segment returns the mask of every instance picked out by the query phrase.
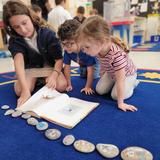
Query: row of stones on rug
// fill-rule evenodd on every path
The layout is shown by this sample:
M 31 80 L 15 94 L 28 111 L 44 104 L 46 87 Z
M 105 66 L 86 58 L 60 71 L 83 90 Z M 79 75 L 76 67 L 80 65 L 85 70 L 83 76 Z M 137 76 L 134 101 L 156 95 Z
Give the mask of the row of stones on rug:
M 13 117 L 17 117 L 21 116 L 23 119 L 27 119 L 27 123 L 30 125 L 36 126 L 36 129 L 41 131 L 43 130 L 47 130 L 45 131 L 45 135 L 48 139 L 53 140 L 60 138 L 61 134 L 61 133 L 59 130 L 55 129 L 47 129 L 48 127 L 48 123 L 43 121 L 42 122 L 38 122 L 38 120 L 30 115 L 31 114 L 25 113 L 24 114 L 19 111 L 14 111 L 16 110 L 10 109 L 6 105 L 1 107 L 3 109 L 9 109 L 3 114 L 6 115 L 10 115 Z M 94 151 L 95 149 L 95 145 L 92 143 L 85 140 L 76 140 L 75 142 L 75 137 L 72 135 L 68 135 L 64 137 L 62 143 L 63 141 L 63 144 L 68 146 L 73 144 L 74 148 L 78 151 L 85 153 L 90 153 Z M 112 145 L 102 144 L 97 144 L 96 147 L 99 153 L 108 158 L 112 158 L 118 155 L 119 154 L 119 150 L 116 146 Z M 109 149 L 104 149 L 106 147 Z
M 106 144 L 98 143 L 96 146 L 92 143 L 88 141 L 84 140 L 76 140 L 75 142 L 75 137 L 72 135 L 66 135 L 63 139 L 63 141 L 62 141 L 64 145 L 68 146 L 73 144 L 74 147 L 77 151 L 85 153 L 92 153 L 96 148 L 98 152 L 104 157 L 109 158 L 113 158 L 117 156 L 118 156 L 119 152 L 120 152 L 117 146 L 110 144 Z M 35 118 L 31 117 L 31 115 L 27 113 L 22 113 L 18 111 L 12 110 L 14 109 L 9 109 L 9 106 L 5 105 L 0 108 L 7 110 L 4 114 L 5 115 L 12 115 L 12 117 L 17 117 L 21 116 L 23 119 L 27 119 L 27 123 L 30 125 L 36 126 L 36 129 L 42 131 L 42 130 L 46 130 L 45 133 L 46 138 L 47 138 L 50 140 L 55 140 L 61 137 L 61 133 L 59 130 L 55 129 L 48 129 L 48 123 L 44 121 L 40 122 Z M 146 160 L 153 160 L 153 155 L 147 150 L 143 148 L 139 147 L 128 147 L 121 152 L 121 158 L 124 160 L 137 160 L 141 159 Z

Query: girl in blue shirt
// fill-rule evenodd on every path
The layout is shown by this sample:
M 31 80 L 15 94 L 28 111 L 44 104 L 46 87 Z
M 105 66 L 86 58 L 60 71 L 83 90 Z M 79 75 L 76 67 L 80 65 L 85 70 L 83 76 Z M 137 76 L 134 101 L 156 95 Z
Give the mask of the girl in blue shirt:
M 66 87 L 66 81 L 64 76 L 61 71 L 63 65 L 62 54 L 62 50 L 59 42 L 55 35 L 55 32 L 51 29 L 49 27 L 44 20 L 41 19 L 32 12 L 26 5 L 19 1 L 9 0 L 3 7 L 3 18 L 4 26 L 6 31 L 10 36 L 9 45 L 9 49 L 12 55 L 14 60 L 14 64 L 17 77 L 17 81 L 15 83 L 14 88 L 16 95 L 20 97 L 17 102 L 17 107 L 21 106 L 31 95 L 31 92 L 34 90 L 37 79 L 37 77 L 26 75 L 25 69 L 38 68 L 44 68 L 45 66 L 54 67 L 53 71 L 50 74 L 46 79 L 46 86 L 52 89 L 56 89 L 61 92 L 65 91 Z

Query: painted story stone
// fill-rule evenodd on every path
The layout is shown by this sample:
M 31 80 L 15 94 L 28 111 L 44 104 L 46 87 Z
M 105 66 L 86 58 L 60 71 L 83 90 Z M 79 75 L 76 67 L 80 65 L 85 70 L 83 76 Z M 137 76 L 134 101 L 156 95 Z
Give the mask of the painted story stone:
M 74 142 L 74 147 L 77 151 L 85 153 L 90 153 L 94 151 L 95 149 L 95 145 L 92 143 L 88 141 L 84 140 L 78 140 Z
M 36 129 L 40 131 L 42 130 L 46 130 L 48 127 L 48 123 L 43 121 L 41 122 L 40 122 L 36 125 Z
M 61 134 L 61 132 L 59 130 L 55 129 L 49 129 L 45 131 L 45 136 L 50 140 L 55 140 L 59 138 L 60 138 Z
M 110 144 L 106 144 L 98 143 L 96 146 L 97 151 L 103 156 L 107 158 L 112 158 L 116 157 L 119 153 L 119 150 L 117 146 Z
M 72 135 L 66 135 L 63 140 L 63 144 L 67 146 L 72 145 L 75 140 L 75 137 Z
M 37 125 L 38 124 L 38 120 L 36 118 L 32 117 L 28 119 L 27 118 L 27 123 L 30 125 Z

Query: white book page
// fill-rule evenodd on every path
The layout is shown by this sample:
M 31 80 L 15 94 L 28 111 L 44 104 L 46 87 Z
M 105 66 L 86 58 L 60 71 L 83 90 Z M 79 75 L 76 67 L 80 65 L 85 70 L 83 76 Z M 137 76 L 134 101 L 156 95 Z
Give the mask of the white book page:
M 57 106 L 57 108 L 52 111 L 54 112 L 49 112 L 48 110 L 47 116 L 48 117 L 46 117 L 44 111 L 41 116 L 44 117 L 45 117 L 54 122 L 63 126 L 66 126 L 68 128 L 72 128 L 79 122 L 90 112 L 96 107 L 97 107 L 99 103 L 88 102 L 86 101 L 75 98 L 69 98 L 70 102 L 68 104 Z
M 57 92 L 59 91 L 49 89 L 49 88 L 45 86 L 43 87 L 33 95 L 21 106 L 15 109 L 25 112 L 28 111 L 32 111 L 33 109 L 38 107 L 43 104 L 50 101 L 53 101 L 53 99 L 61 95 L 61 93 Z M 45 99 L 44 96 L 47 96 L 45 95 L 49 95 L 53 97 L 50 99 Z
M 61 95 L 57 97 L 54 99 L 45 100 L 47 101 L 39 106 L 31 110 L 36 113 L 41 117 L 42 116 L 43 118 L 43 116 L 47 118 L 49 117 L 53 118 L 55 117 L 52 117 L 52 114 L 57 112 L 60 109 L 58 108 L 62 108 L 67 105 L 70 104 L 70 99 L 68 95 L 66 94 L 61 94 Z

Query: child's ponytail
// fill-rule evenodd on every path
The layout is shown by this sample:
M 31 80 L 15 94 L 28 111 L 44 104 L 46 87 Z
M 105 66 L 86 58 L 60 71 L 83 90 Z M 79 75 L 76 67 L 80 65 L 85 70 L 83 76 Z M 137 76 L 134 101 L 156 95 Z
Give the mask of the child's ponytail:
M 111 36 L 111 41 L 119 46 L 127 53 L 129 53 L 129 48 L 120 38 Z

